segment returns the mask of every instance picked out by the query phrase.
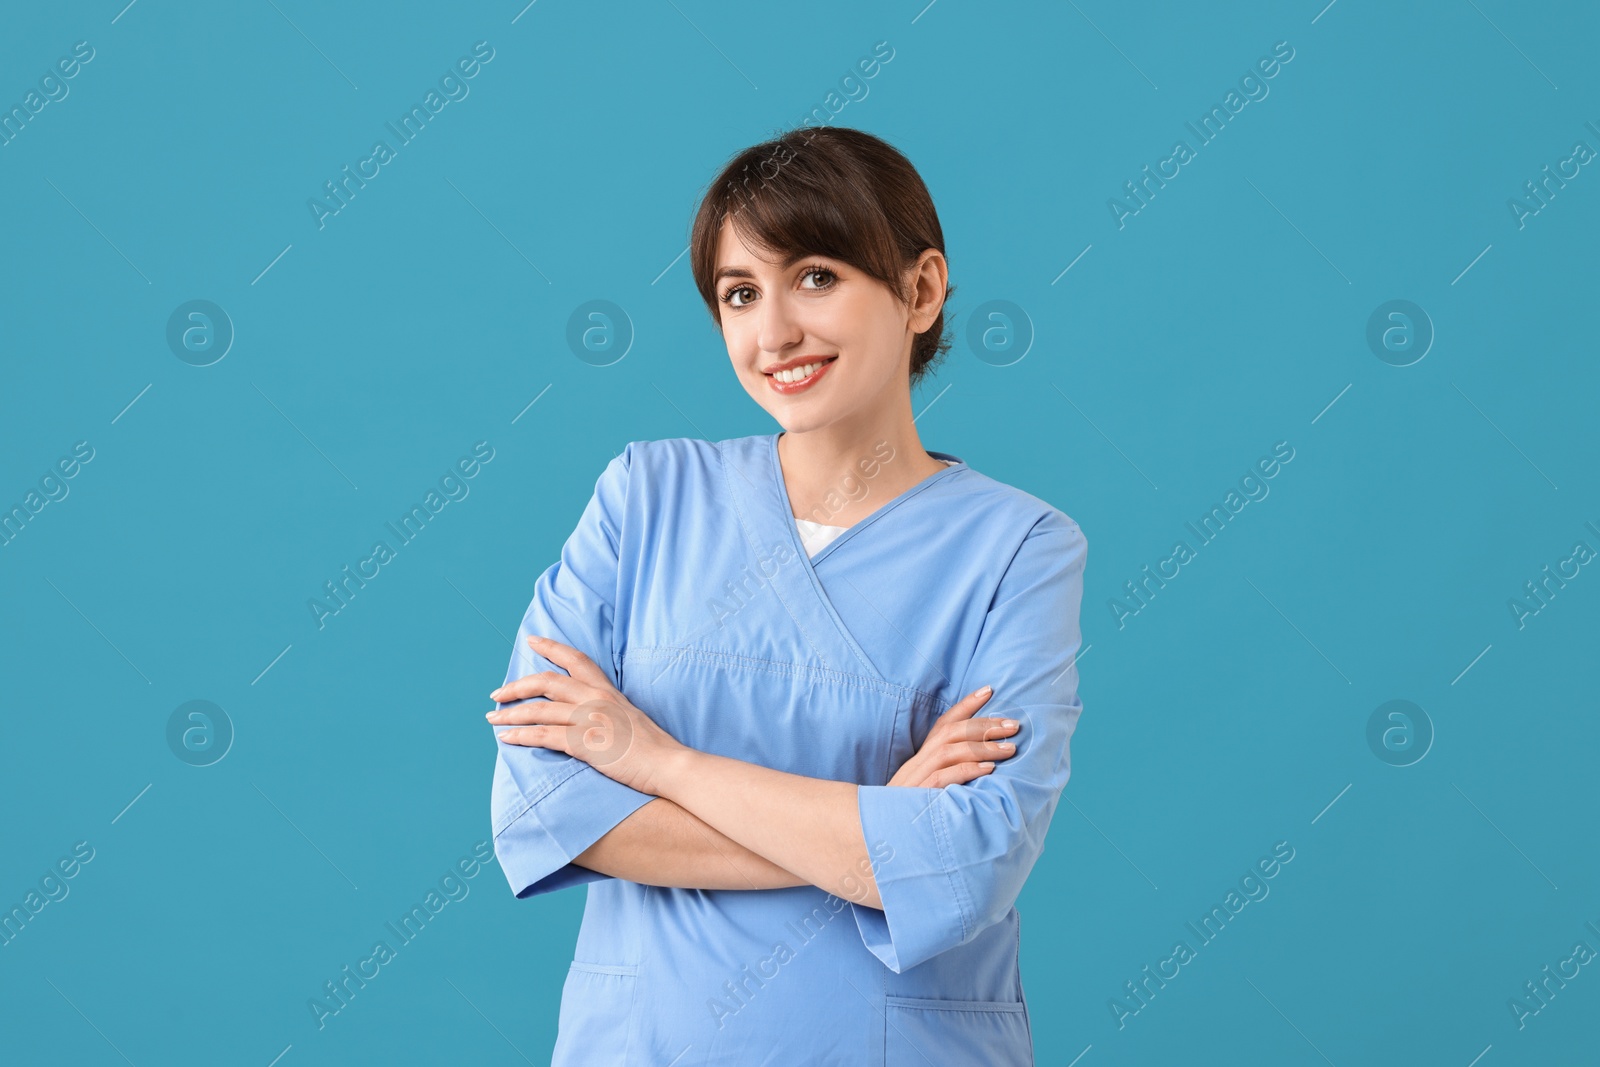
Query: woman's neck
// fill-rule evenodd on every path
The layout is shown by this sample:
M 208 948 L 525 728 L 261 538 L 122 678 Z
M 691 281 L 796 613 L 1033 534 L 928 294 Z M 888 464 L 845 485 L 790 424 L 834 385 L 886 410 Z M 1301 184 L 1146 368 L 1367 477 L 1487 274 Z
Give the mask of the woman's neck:
M 793 515 L 829 525 L 850 526 L 865 518 L 892 499 L 945 468 L 943 461 L 928 455 L 908 417 L 904 426 L 875 433 L 847 434 L 826 429 L 804 433 L 783 432 L 778 440 L 778 455 Z

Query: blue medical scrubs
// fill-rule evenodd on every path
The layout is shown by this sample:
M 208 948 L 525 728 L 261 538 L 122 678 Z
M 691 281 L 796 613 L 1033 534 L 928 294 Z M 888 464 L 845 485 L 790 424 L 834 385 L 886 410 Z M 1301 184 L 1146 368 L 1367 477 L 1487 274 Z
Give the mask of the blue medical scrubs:
M 803 550 L 782 476 L 775 433 L 716 442 L 688 439 L 631 442 L 607 467 L 559 559 L 538 577 L 505 680 L 558 668 L 526 647 L 526 635 L 541 634 L 585 651 L 635 704 L 686 746 L 797 774 L 858 784 L 858 810 L 883 910 L 857 904 L 810 886 L 762 891 L 658 888 L 607 877 L 569 862 L 652 797 L 613 781 L 583 762 L 553 750 L 498 744 L 491 804 L 495 854 L 519 898 L 586 884 L 587 901 L 562 999 L 553 1065 L 991 1065 L 1032 1064 L 1032 1041 L 1018 963 L 1020 917 L 1013 904 L 1040 851 L 1070 769 L 1069 744 L 1081 709 L 1076 664 L 1086 539 L 1075 521 L 1045 502 L 956 462 L 889 500 L 809 559 Z M 935 789 L 886 786 L 945 709 L 987 683 L 996 693 L 978 715 L 1020 719 L 1017 753 L 971 783 Z

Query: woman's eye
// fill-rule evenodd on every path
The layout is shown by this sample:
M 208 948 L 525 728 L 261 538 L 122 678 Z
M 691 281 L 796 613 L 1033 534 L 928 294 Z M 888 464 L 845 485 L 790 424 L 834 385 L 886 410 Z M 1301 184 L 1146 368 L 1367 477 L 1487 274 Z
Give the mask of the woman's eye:
M 832 271 L 822 267 L 814 267 L 806 272 L 803 277 L 810 277 L 818 274 L 825 275 L 830 279 L 837 276 Z M 823 283 L 811 288 L 826 288 L 828 283 Z
M 723 300 L 731 306 L 738 307 L 745 305 L 734 298 L 740 293 L 749 291 L 749 286 L 740 286 L 729 290 L 728 292 L 724 294 Z

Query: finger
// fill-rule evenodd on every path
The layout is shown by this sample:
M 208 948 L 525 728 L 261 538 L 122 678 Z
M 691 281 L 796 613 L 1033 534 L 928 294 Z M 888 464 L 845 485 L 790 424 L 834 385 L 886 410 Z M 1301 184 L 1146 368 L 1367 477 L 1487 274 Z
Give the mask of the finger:
M 572 703 L 579 703 L 586 698 L 583 689 L 584 684 L 568 675 L 550 671 L 528 674 L 489 693 L 490 698 L 502 704 L 538 696 L 546 696 Z
M 930 784 L 937 788 L 954 784 L 962 784 L 992 772 L 994 765 L 990 763 L 966 762 L 942 769 L 934 775 Z
M 1013 739 L 1022 724 L 1017 719 L 986 718 L 973 718 L 966 721 L 951 731 L 950 740 L 990 740 Z
M 941 769 L 964 764 L 1005 759 L 1015 754 L 1016 748 L 1012 742 L 970 741 L 942 744 L 932 755 L 932 765 Z
M 992 695 L 992 687 L 986 686 L 963 698 L 949 709 L 936 721 L 936 725 L 955 722 L 971 718 L 976 712 Z
M 487 712 L 486 719 L 495 725 L 546 725 L 556 727 L 566 727 L 572 723 L 574 710 L 578 705 L 572 703 L 537 699 Z
M 535 652 L 568 671 L 572 677 L 592 685 L 604 686 L 609 689 L 615 688 L 610 679 L 595 663 L 591 658 L 576 648 L 539 635 L 530 635 L 526 641 Z
M 540 747 L 565 752 L 565 731 L 563 727 L 555 726 L 523 726 L 497 732 L 497 740 L 504 743 L 525 747 Z

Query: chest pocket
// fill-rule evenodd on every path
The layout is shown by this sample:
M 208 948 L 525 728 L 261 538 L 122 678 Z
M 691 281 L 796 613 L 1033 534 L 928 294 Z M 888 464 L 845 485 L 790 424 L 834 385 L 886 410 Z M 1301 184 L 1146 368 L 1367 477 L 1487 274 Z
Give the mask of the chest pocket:
M 796 774 L 858 784 L 883 785 L 912 753 L 913 716 L 929 701 L 920 691 L 866 676 L 688 647 L 633 647 L 625 651 L 622 660 L 622 691 L 672 736 L 692 748 Z

